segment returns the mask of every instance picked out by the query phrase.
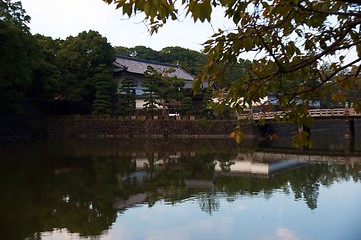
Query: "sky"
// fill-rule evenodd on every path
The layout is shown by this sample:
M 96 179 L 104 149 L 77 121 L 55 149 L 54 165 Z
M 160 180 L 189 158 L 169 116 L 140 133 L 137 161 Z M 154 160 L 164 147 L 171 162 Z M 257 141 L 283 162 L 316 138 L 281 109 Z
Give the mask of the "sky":
M 231 22 L 225 20 L 221 11 L 213 13 L 213 24 L 200 22 L 194 23 L 191 18 L 180 18 L 180 21 L 170 21 L 155 34 L 151 36 L 146 25 L 142 21 L 145 17 L 140 14 L 131 18 L 122 15 L 121 9 L 116 10 L 114 5 L 109 5 L 100 0 L 22 0 L 23 7 L 31 18 L 29 26 L 33 34 L 37 33 L 54 38 L 59 38 L 64 39 L 69 36 L 75 36 L 82 31 L 95 30 L 108 39 L 112 46 L 134 47 L 140 45 L 146 46 L 158 51 L 165 47 L 178 46 L 198 51 L 202 50 L 202 44 L 219 28 L 223 28 Z
M 148 47 L 158 51 L 166 47 L 178 46 L 198 51 L 203 49 L 202 45 L 218 28 L 225 29 L 233 27 L 232 22 L 224 18 L 224 14 L 221 9 L 213 9 L 212 18 L 212 22 L 195 22 L 189 17 L 184 18 L 185 12 L 180 12 L 180 21 L 169 21 L 159 30 L 157 34 L 150 35 L 147 26 L 143 23 L 144 15 L 140 14 L 134 17 L 123 16 L 121 9 L 116 10 L 114 4 L 109 5 L 101 0 L 21 0 L 24 8 L 31 19 L 29 26 L 32 33 L 34 34 L 38 33 L 47 36 L 64 39 L 69 36 L 76 36 L 83 31 L 95 30 L 108 39 L 112 46 L 134 47 L 140 45 Z M 346 55 L 346 63 L 355 59 L 357 53 L 353 50 Z M 246 53 L 240 56 L 245 59 L 254 59 L 254 53 Z M 336 55 L 332 61 L 338 61 Z

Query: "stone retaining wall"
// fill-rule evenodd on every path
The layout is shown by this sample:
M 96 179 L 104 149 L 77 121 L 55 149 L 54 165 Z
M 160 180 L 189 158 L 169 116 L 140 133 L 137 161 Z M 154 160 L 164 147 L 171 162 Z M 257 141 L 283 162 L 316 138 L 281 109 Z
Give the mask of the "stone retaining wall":
M 42 121 L 41 127 L 38 131 L 33 133 L 34 136 L 45 137 L 82 137 L 86 138 L 93 137 L 115 138 L 126 137 L 140 137 L 161 138 L 165 137 L 174 138 L 183 138 L 187 137 L 202 138 L 210 138 L 229 137 L 229 135 L 237 124 L 236 120 L 210 120 L 202 119 L 196 120 L 192 118 L 184 119 L 169 118 L 163 119 L 155 119 L 142 116 L 122 118 L 83 116 L 68 116 L 62 117 L 47 118 Z M 253 135 L 253 129 L 249 128 L 246 135 Z
M 217 119 L 197 119 L 194 117 L 183 117 L 177 116 L 162 118 L 163 117 L 140 116 L 117 117 L 101 116 L 86 116 L 75 115 L 71 116 L 65 116 L 43 117 L 35 119 L 24 118 L 19 120 L 10 118 L 6 121 L 0 121 L 0 140 L 10 140 L 35 137 L 60 137 L 64 138 L 71 137 L 94 138 L 168 138 L 228 138 L 230 134 L 237 125 L 237 120 Z M 245 138 L 257 137 L 265 137 L 270 134 L 276 133 L 280 136 L 292 136 L 297 133 L 298 128 L 292 124 L 270 123 L 262 127 L 256 125 L 252 126 L 244 127 Z M 348 127 L 348 122 L 344 120 L 316 120 L 312 126 L 310 132 L 312 137 L 333 136 L 338 136 L 343 138 Z M 361 121 L 355 119 L 354 126 L 354 134 L 358 139 L 361 134 Z

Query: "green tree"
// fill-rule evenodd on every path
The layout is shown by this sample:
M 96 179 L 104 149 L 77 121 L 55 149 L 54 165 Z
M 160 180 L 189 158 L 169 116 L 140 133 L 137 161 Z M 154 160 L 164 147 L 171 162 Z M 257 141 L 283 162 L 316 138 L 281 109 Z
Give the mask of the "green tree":
M 333 88 L 338 87 L 340 91 L 332 94 L 332 100 L 337 102 L 344 99 L 353 82 L 360 78 L 361 44 L 360 25 L 361 5 L 359 1 L 353 0 L 336 1 L 332 0 L 317 1 L 309 0 L 263 0 L 247 1 L 221 0 L 209 1 L 185 0 L 177 6 L 174 1 L 166 0 L 160 4 L 154 1 L 130 1 L 102 0 L 109 4 L 114 3 L 121 9 L 125 15 L 131 16 L 137 12 L 144 12 L 145 20 L 150 24 L 151 33 L 155 32 L 169 20 L 177 19 L 180 8 L 185 8 L 186 16 L 190 17 L 197 21 L 212 21 L 211 14 L 215 7 L 223 9 L 225 17 L 231 21 L 233 26 L 223 29 L 219 29 L 204 45 L 204 52 L 208 54 L 209 58 L 195 84 L 195 91 L 203 81 L 211 83 L 224 81 L 224 74 L 227 69 L 238 61 L 239 57 L 246 53 L 252 53 L 254 58 L 245 75 L 241 76 L 228 87 L 222 89 L 217 93 L 225 100 L 221 103 L 232 107 L 239 111 L 246 105 L 255 102 L 259 102 L 271 92 L 275 93 L 279 101 L 279 107 L 285 111 L 286 116 L 280 120 L 287 121 L 300 125 L 308 124 L 308 104 L 316 98 L 323 98 L 332 93 Z M 291 87 L 284 85 L 285 81 L 292 82 L 311 78 L 319 79 L 319 83 L 315 86 L 308 86 L 302 80 Z M 328 62 L 330 66 L 330 72 L 322 72 L 322 66 Z M 361 110 L 361 100 L 354 104 L 357 110 Z M 347 76 L 342 74 L 344 69 L 349 69 Z M 349 55 L 349 50 L 355 53 Z M 295 101 L 296 97 L 302 101 Z M 297 107 L 300 103 L 304 107 Z
M 129 55 L 133 57 L 136 57 L 142 59 L 153 61 L 159 61 L 159 53 L 156 51 L 150 48 L 143 46 L 137 46 L 135 47 L 130 49 Z
M 158 108 L 160 105 L 159 101 L 157 101 L 158 97 L 157 91 L 158 87 L 160 84 L 161 74 L 153 68 L 149 66 L 146 72 L 145 73 L 145 78 L 143 82 L 142 81 L 142 85 L 145 89 L 144 90 L 144 94 L 145 100 L 144 109 L 148 110 L 151 114 L 153 117 L 156 112 L 157 112 Z
M 37 57 L 32 66 L 32 85 L 27 94 L 28 97 L 42 99 L 53 100 L 57 97 L 56 94 L 59 93 L 59 85 L 61 80 L 62 80 L 61 76 L 60 71 L 56 62 L 56 57 L 61 45 L 62 40 L 58 39 L 53 39 L 49 37 L 37 34 L 33 36 L 36 40 L 38 52 Z
M 184 69 L 190 73 L 194 75 L 200 73 L 202 69 L 202 65 L 206 63 L 207 59 L 207 55 L 193 50 L 187 49 L 180 47 L 167 47 L 162 49 L 159 53 L 160 60 L 161 62 L 168 63 L 174 65 L 179 65 Z
M 230 64 L 228 68 L 225 70 L 224 75 L 224 81 L 222 82 L 216 82 L 214 86 L 218 88 L 229 87 L 235 82 L 242 77 L 247 74 L 247 71 L 250 65 L 251 65 L 251 61 L 242 59 L 240 59 L 234 64 Z
M 207 62 L 207 55 L 203 53 L 192 50 L 179 47 L 166 47 L 159 51 L 156 51 L 150 48 L 143 46 L 137 46 L 133 48 L 129 48 L 118 46 L 113 48 L 117 54 L 131 57 L 135 57 L 139 59 L 160 62 L 173 65 L 174 66 L 180 66 L 188 72 L 194 75 L 200 73 L 202 69 L 202 65 Z
M 90 111 L 90 107 L 95 97 L 96 87 L 95 76 L 103 68 L 97 68 L 101 65 L 105 65 L 106 69 L 112 70 L 112 64 L 115 58 L 115 54 L 112 46 L 108 43 L 106 38 L 101 36 L 98 32 L 91 30 L 87 32 L 84 31 L 80 33 L 75 37 L 71 36 L 66 39 L 61 45 L 60 49 L 56 57 L 56 62 L 59 67 L 62 78 L 59 84 L 59 90 L 58 94 L 59 98 L 70 101 L 82 101 L 85 105 L 84 107 Z
M 202 102 L 201 104 L 200 115 L 204 117 L 213 117 L 214 115 L 213 111 L 210 107 L 211 103 L 213 102 L 212 99 L 212 92 L 209 90 L 207 90 L 203 96 Z
M 0 57 L 0 110 L 14 112 L 22 112 L 24 103 L 26 90 L 31 86 L 31 67 L 34 56 L 34 41 L 31 35 L 28 31 L 27 23 L 29 23 L 30 18 L 22 7 L 21 2 L 0 1 Z
M 120 46 L 116 46 L 112 48 L 114 49 L 114 50 L 117 55 L 129 56 L 129 50 L 130 52 L 129 48 Z
M 145 82 L 145 86 L 148 90 L 147 95 L 150 91 L 152 96 L 154 94 L 159 101 L 158 105 L 162 106 L 163 115 L 167 115 L 167 107 L 169 102 L 173 100 L 178 100 L 182 98 L 183 94 L 184 80 L 181 79 L 174 76 L 169 76 L 175 69 L 166 69 L 163 73 L 158 71 L 152 67 L 148 66 L 148 68 L 145 74 L 146 81 Z
M 182 100 L 181 105 L 179 109 L 181 114 L 184 115 L 193 115 L 195 112 L 193 108 L 193 101 L 191 97 L 184 97 Z
M 118 46 L 114 47 L 115 52 L 120 55 L 123 55 L 131 57 L 135 57 L 139 59 L 147 60 L 152 61 L 161 61 L 160 55 L 159 52 L 148 47 L 142 46 L 137 46 L 130 48 Z
M 0 21 L 8 22 L 16 26 L 21 29 L 25 32 L 29 32 L 29 27 L 26 25 L 31 22 L 30 21 L 31 19 L 29 15 L 27 15 L 25 9 L 22 8 L 22 4 L 21 1 L 4 0 L 0 0 Z
M 118 108 L 117 112 L 122 115 L 127 115 L 135 111 L 136 107 L 136 95 L 135 88 L 136 86 L 134 82 L 134 78 L 130 77 L 125 77 L 122 81 L 119 89 Z
M 110 114 L 111 112 L 111 106 L 112 84 L 112 71 L 109 70 L 106 66 L 106 65 L 101 64 L 98 68 L 98 73 L 95 74 L 94 79 L 95 84 L 96 88 L 95 100 L 93 101 L 92 108 L 93 109 L 92 114 L 95 115 Z

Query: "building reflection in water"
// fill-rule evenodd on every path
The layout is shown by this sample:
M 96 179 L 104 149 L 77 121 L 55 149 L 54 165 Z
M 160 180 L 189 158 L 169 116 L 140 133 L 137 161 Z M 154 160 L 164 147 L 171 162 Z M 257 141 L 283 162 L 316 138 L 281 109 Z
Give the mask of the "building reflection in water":
M 275 189 L 282 189 L 287 193 L 293 192 L 296 199 L 304 199 L 309 208 L 313 209 L 317 207 L 318 192 L 320 184 L 329 185 L 336 179 L 347 174 L 350 169 L 353 176 L 359 178 L 358 173 L 361 169 L 359 165 L 360 159 L 356 156 L 332 156 L 312 154 L 303 154 L 268 152 L 257 151 L 252 152 L 230 154 L 226 156 L 220 155 L 211 155 L 203 156 L 199 153 L 193 152 L 159 153 L 139 152 L 131 154 L 133 163 L 135 167 L 135 171 L 124 176 L 118 176 L 121 188 L 133 186 L 137 186 L 138 190 L 130 195 L 116 198 L 114 206 L 117 210 L 126 209 L 141 204 L 153 205 L 155 201 L 162 199 L 171 203 L 179 202 L 190 197 L 203 198 L 201 208 L 209 213 L 219 209 L 219 205 L 215 203 L 216 195 L 222 191 L 231 196 L 237 195 L 264 194 L 268 198 Z M 215 207 L 204 207 L 207 201 Z
M 0 203 L 3 223 L 0 230 L 0 239 L 31 239 L 43 232 L 50 232 L 55 229 L 66 229 L 72 233 L 77 233 L 81 236 L 97 236 L 108 230 L 117 218 L 133 207 L 141 205 L 151 207 L 158 202 L 175 205 L 187 201 L 195 201 L 201 210 L 211 215 L 217 211 L 222 211 L 221 199 L 225 197 L 230 201 L 239 198 L 259 196 L 269 198 L 276 192 L 294 196 L 295 201 L 301 200 L 312 210 L 317 208 L 320 186 L 332 186 L 335 182 L 346 181 L 361 182 L 360 154 L 356 153 L 346 155 L 339 152 L 333 155 L 311 151 L 300 153 L 290 151 L 286 153 L 271 149 L 240 148 L 224 140 L 209 142 L 195 140 L 179 144 L 164 142 L 157 146 L 154 142 L 144 144 L 138 143 L 130 143 L 126 146 L 106 143 L 83 143 L 76 142 L 36 144 L 25 146 L 12 146 L 0 148 L 2 158 L 0 172 L 0 185 L 3 194 Z

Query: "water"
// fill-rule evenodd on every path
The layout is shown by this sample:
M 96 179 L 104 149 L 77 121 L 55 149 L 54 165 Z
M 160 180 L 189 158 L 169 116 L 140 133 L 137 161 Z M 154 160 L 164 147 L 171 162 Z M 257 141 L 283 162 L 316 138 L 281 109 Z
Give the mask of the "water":
M 183 239 L 317 239 L 337 239 L 356 240 L 361 239 L 361 154 L 356 145 L 354 153 L 343 149 L 342 144 L 322 150 L 316 146 L 312 151 L 298 152 L 278 142 L 274 144 L 283 146 L 282 151 L 269 144 L 247 143 L 239 147 L 230 139 L 206 139 L 170 140 L 150 139 L 145 140 L 129 139 L 111 139 L 98 141 L 63 140 L 4 145 L 0 146 L 0 239 Z

